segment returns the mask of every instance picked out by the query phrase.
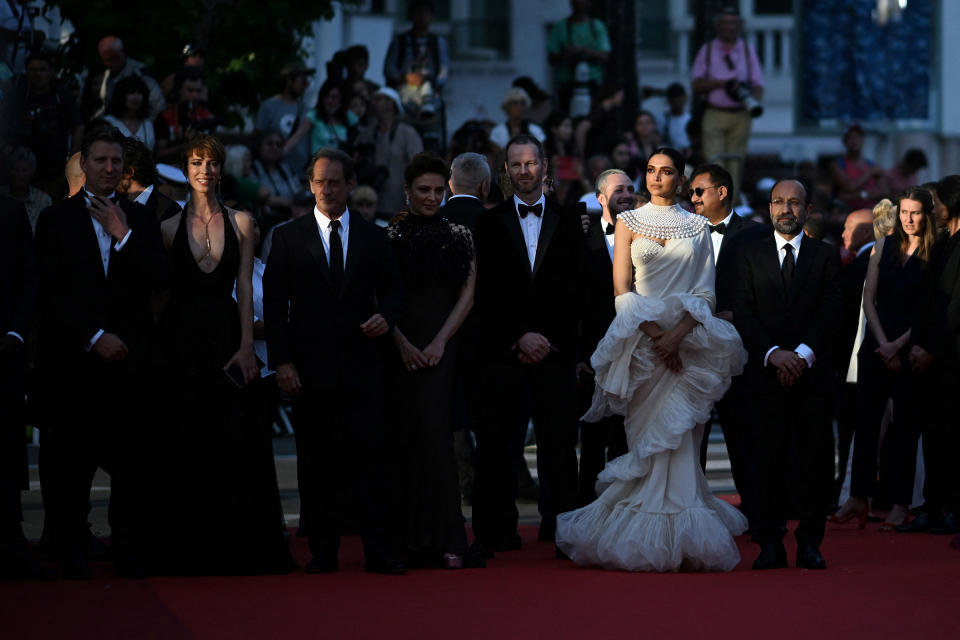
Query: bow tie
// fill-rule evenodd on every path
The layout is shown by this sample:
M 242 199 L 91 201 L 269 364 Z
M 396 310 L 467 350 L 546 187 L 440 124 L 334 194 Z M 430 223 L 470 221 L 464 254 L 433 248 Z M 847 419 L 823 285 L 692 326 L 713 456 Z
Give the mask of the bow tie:
M 615 232 L 615 226 L 614 224 L 606 223 L 605 226 L 604 231 L 605 235 L 613 235 Z
M 709 229 L 711 233 L 717 233 L 721 235 L 725 234 L 727 227 L 725 223 L 722 222 L 716 225 L 712 225 L 708 224 Z
M 530 206 L 521 203 L 517 205 L 518 214 L 521 219 L 525 219 L 529 213 L 533 213 L 535 216 L 540 217 L 543 212 L 543 205 L 538 203 L 538 204 Z

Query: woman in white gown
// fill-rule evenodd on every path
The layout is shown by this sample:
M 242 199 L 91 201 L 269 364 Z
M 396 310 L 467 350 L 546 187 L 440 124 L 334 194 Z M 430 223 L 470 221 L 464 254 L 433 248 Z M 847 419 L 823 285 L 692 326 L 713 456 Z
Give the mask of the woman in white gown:
M 623 415 L 629 452 L 609 462 L 597 479 L 598 500 L 558 517 L 556 545 L 578 564 L 633 571 L 732 570 L 741 559 L 733 537 L 746 531 L 748 521 L 738 510 L 713 496 L 699 465 L 699 446 L 703 428 L 714 403 L 728 390 L 732 376 L 740 373 L 748 356 L 733 325 L 715 317 L 714 264 L 712 244 L 706 218 L 686 212 L 676 204 L 676 193 L 683 181 L 683 158 L 675 149 L 659 148 L 651 155 L 646 168 L 646 184 L 652 198 L 647 206 L 620 214 L 616 225 L 613 270 L 617 314 L 590 360 L 596 372 L 596 390 L 592 406 L 582 420 L 590 422 L 614 413 Z

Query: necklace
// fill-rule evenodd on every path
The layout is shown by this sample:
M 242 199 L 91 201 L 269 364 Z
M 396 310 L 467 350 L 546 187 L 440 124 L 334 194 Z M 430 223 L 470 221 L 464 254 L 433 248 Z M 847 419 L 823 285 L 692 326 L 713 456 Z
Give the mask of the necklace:
M 212 212 L 207 221 L 200 221 L 204 224 L 205 238 L 205 253 L 201 259 L 211 255 L 212 244 L 209 229 L 209 224 L 222 212 L 219 210 Z M 200 219 L 195 210 L 192 211 L 192 217 L 195 219 Z

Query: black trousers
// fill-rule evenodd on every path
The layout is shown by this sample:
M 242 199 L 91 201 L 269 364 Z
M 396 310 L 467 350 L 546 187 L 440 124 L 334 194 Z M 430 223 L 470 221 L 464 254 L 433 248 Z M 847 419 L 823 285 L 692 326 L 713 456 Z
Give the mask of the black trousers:
M 834 485 L 833 502 L 838 503 L 846 477 L 847 467 L 850 460 L 850 449 L 852 444 L 857 422 L 856 409 L 857 384 L 841 380 L 836 383 L 834 411 L 836 419 L 836 441 L 837 463 Z M 846 375 L 844 371 L 843 375 L 844 379 Z
M 0 552 L 10 548 L 22 546 L 24 539 L 22 530 L 21 491 L 26 488 L 27 472 L 25 435 L 24 362 L 22 351 L 0 355 Z
M 794 535 L 800 543 L 818 546 L 823 538 L 825 520 L 831 501 L 833 473 L 833 439 L 829 391 L 818 395 L 801 385 L 750 397 L 749 420 L 752 439 L 753 477 L 751 484 L 751 525 L 754 541 L 761 545 L 779 542 L 786 531 L 786 521 L 795 517 L 800 521 Z
M 885 483 L 888 495 L 893 504 L 909 505 L 912 498 L 916 461 L 917 440 L 919 436 L 919 424 L 914 389 L 916 385 L 922 385 L 925 381 L 914 377 L 907 357 L 901 357 L 901 370 L 897 373 L 891 373 L 866 341 L 858 356 L 858 375 L 853 463 L 851 475 L 851 495 L 862 498 L 878 496 L 878 456 L 881 422 L 889 399 L 893 400 L 894 414 L 885 436 L 885 448 L 888 454 Z
M 715 414 L 722 427 L 724 439 L 735 487 L 741 499 L 741 510 L 749 515 L 751 493 L 750 484 L 754 472 L 752 471 L 753 457 L 750 451 L 752 443 L 749 421 L 744 414 L 744 408 L 751 402 L 744 395 L 738 383 L 738 378 L 735 378 L 730 389 L 715 405 Z M 713 424 L 712 418 L 705 425 L 700 451 L 701 469 L 706 473 L 708 441 Z
M 342 524 L 346 514 L 358 513 L 365 556 L 368 562 L 377 562 L 388 549 L 388 524 L 401 515 L 391 505 L 391 493 L 387 484 L 387 461 L 379 376 L 335 379 L 331 381 L 309 381 L 301 374 L 302 390 L 293 400 L 293 423 L 296 440 L 298 481 L 301 504 L 301 521 L 306 531 L 309 547 L 313 556 L 329 560 L 337 558 Z
M 40 436 L 40 468 L 46 520 L 45 525 L 55 550 L 66 556 L 82 557 L 89 535 L 87 522 L 91 484 L 98 466 L 111 476 L 111 493 L 108 516 L 115 560 L 142 553 L 146 530 L 146 500 L 148 484 L 143 448 L 145 413 L 151 400 L 144 375 L 134 362 L 125 360 L 114 364 L 100 362 L 93 368 L 76 371 L 44 372 L 44 415 Z
M 516 535 L 518 514 L 515 502 L 517 479 L 514 463 L 517 431 L 526 428 L 525 416 L 532 415 L 537 437 L 537 464 L 540 487 L 539 509 L 542 529 L 552 533 L 557 514 L 574 509 L 578 505 L 576 444 L 577 436 L 577 387 L 575 377 L 575 364 L 552 354 L 541 362 L 531 365 L 509 362 L 489 363 L 486 367 L 486 400 L 477 437 L 477 457 L 473 525 L 475 537 L 483 543 L 494 547 Z
M 929 417 L 923 421 L 922 428 L 925 469 L 924 497 L 926 509 L 934 519 L 938 519 L 943 511 L 960 513 L 960 474 L 957 464 L 960 453 L 960 429 L 957 425 L 956 412 L 956 395 L 960 385 L 960 368 L 941 368 L 930 370 L 931 383 L 919 390 L 922 395 L 917 403 L 931 408 Z
M 597 499 L 595 487 L 598 475 L 603 469 L 608 461 L 627 453 L 626 436 L 622 416 L 613 415 L 594 423 L 580 422 L 580 434 L 579 505 L 585 505 Z M 593 376 L 580 376 L 580 399 L 579 414 L 585 413 L 590 407 L 595 387 L 595 380 Z

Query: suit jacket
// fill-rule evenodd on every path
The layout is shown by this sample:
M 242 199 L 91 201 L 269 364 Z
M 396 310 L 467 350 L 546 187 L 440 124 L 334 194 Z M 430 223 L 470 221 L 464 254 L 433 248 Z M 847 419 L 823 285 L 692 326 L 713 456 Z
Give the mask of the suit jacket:
M 614 291 L 612 275 L 612 264 L 604 231 L 605 222 L 602 217 L 591 216 L 586 238 L 584 281 L 585 290 L 584 294 L 585 304 L 581 328 L 579 361 L 588 362 L 598 343 L 605 334 L 616 313 L 614 303 Z
M 378 355 L 377 342 L 365 336 L 358 326 L 379 312 L 393 329 L 402 309 L 404 295 L 395 258 L 383 229 L 351 214 L 343 284 L 338 290 L 334 287 L 316 218 L 312 213 L 274 228 L 272 246 L 263 279 L 265 325 L 270 367 L 277 368 L 280 364 L 293 363 L 304 385 L 321 382 L 332 373 L 348 371 L 360 375 L 376 366 Z
M 766 353 L 773 345 L 792 350 L 802 342 L 812 349 L 816 358 L 814 366 L 803 373 L 792 389 L 829 393 L 833 378 L 832 353 L 841 309 L 840 258 L 836 248 L 803 235 L 794 277 L 790 287 L 785 287 L 781 277 L 777 248 L 772 230 L 764 237 L 742 248 L 737 255 L 738 280 L 734 298 L 734 323 L 750 356 L 744 374 L 745 389 L 758 393 L 775 391 L 782 388 L 777 378 L 775 366 L 763 366 Z
M 170 218 L 181 212 L 181 208 L 178 203 L 160 192 L 155 187 L 144 205 L 158 223 Z
M 911 332 L 911 341 L 932 354 L 938 364 L 955 373 L 960 373 L 960 231 L 951 236 L 940 238 L 934 247 L 928 271 L 926 290 L 918 305 Z
M 716 311 L 732 310 L 736 281 L 736 256 L 742 247 L 756 240 L 770 232 L 770 227 L 741 217 L 734 212 L 723 238 L 716 263 L 715 289 L 717 302 Z
M 534 264 L 531 269 L 522 231 L 512 197 L 481 215 L 477 229 L 477 309 L 482 330 L 481 349 L 486 358 L 509 362 L 518 362 L 511 346 L 526 332 L 537 332 L 549 339 L 556 349 L 546 360 L 575 362 L 578 349 L 578 327 L 583 311 L 583 268 L 585 248 L 584 236 L 579 215 L 559 211 L 552 203 L 546 201 Z
M 470 197 L 456 197 L 447 200 L 446 204 L 439 210 L 439 214 L 451 221 L 465 226 L 473 232 L 476 230 L 478 221 L 483 212 L 486 210 L 482 202 L 478 199 Z
M 0 196 L 0 337 L 11 331 L 18 333 L 25 341 L 36 304 L 37 286 L 37 278 L 33 235 L 25 208 L 22 203 L 11 198 Z
M 89 341 L 100 330 L 117 334 L 129 349 L 128 362 L 145 357 L 153 323 L 149 303 L 151 291 L 163 289 L 167 281 L 167 260 L 157 222 L 142 205 L 122 200 L 118 203 L 125 213 L 132 233 L 121 250 L 117 251 L 112 243 L 108 272 L 105 276 L 96 234 L 81 190 L 77 195 L 56 203 L 41 212 L 36 229 L 36 243 L 40 282 L 40 362 L 49 370 L 85 370 L 99 362 L 99 357 L 86 351 Z

